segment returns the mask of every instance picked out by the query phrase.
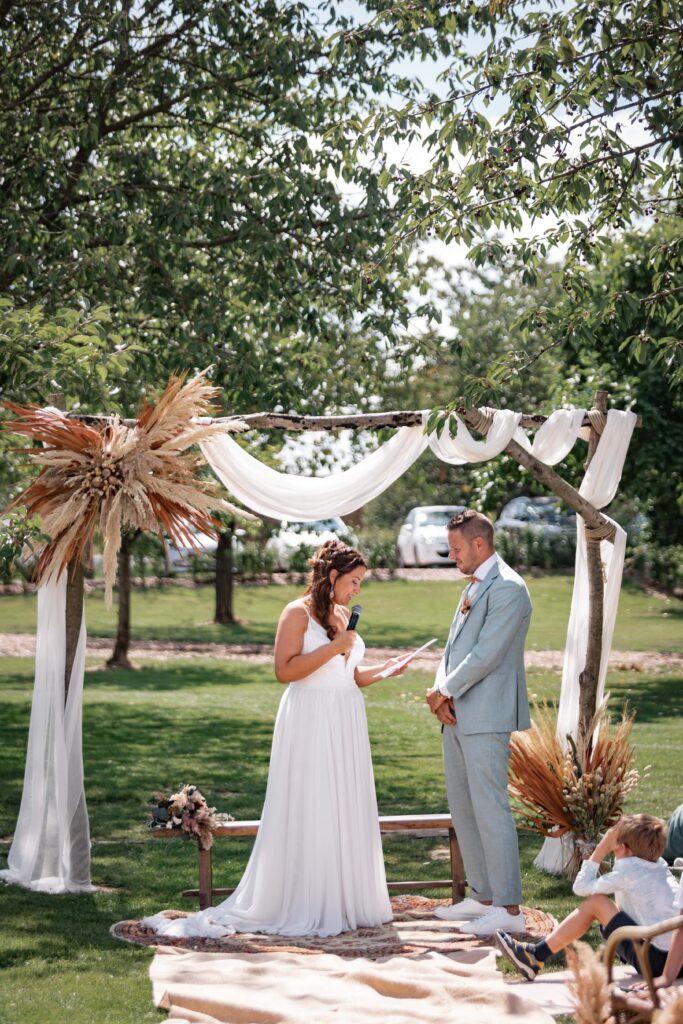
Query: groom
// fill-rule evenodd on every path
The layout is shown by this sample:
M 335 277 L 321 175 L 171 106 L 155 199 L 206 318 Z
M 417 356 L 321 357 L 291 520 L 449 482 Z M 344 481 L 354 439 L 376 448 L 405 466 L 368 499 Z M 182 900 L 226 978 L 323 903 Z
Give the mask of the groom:
M 496 555 L 492 523 L 480 513 L 469 509 L 453 517 L 448 524 L 449 553 L 462 573 L 469 578 L 456 612 L 434 686 L 427 694 L 428 706 L 442 724 L 444 765 L 449 806 L 462 855 L 471 896 L 458 904 L 435 910 L 440 918 L 468 922 L 460 927 L 469 934 L 488 936 L 498 929 L 508 932 L 524 932 L 526 923 L 520 910 L 521 888 L 517 834 L 508 801 L 507 788 L 510 732 L 530 727 L 524 664 L 524 643 L 531 615 L 531 604 L 524 580 Z

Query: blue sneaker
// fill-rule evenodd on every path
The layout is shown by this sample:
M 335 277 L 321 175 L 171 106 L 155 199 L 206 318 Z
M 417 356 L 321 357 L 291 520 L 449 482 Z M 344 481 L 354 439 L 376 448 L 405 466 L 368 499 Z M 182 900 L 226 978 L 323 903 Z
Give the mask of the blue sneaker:
M 494 940 L 500 952 L 513 963 L 519 972 L 525 976 L 527 980 L 533 981 L 544 966 L 544 962 L 538 959 L 535 954 L 535 944 L 517 941 L 504 931 L 496 930 L 494 934 Z

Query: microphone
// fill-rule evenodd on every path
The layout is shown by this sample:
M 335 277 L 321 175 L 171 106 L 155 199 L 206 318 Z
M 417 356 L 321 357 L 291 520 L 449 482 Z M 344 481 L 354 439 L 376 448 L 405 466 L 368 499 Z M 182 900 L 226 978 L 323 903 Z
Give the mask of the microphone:
M 356 627 L 362 611 L 362 607 L 359 603 L 352 606 L 351 612 L 351 616 L 347 626 L 347 630 L 354 630 Z

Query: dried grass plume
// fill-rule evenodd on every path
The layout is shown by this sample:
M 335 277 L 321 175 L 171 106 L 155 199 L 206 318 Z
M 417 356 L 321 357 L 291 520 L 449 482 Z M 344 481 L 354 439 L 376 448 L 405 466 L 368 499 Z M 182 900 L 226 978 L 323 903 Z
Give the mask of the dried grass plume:
M 510 788 L 520 826 L 557 839 L 570 833 L 577 852 L 567 867 L 568 877 L 574 877 L 580 865 L 581 854 L 591 851 L 601 834 L 621 817 L 626 798 L 639 782 L 640 774 L 634 766 L 635 752 L 629 740 L 634 716 L 624 711 L 622 718 L 613 728 L 605 699 L 597 710 L 584 738 L 576 744 L 569 738 L 565 747 L 557 736 L 554 710 L 546 705 L 534 703 L 532 729 L 514 734 L 511 740 Z
M 682 1024 L 683 1020 L 683 989 L 678 987 L 667 990 L 660 990 L 659 995 L 661 1003 L 660 1009 L 656 1010 L 652 1017 L 652 1024 Z
M 577 942 L 566 950 L 566 959 L 573 976 L 568 983 L 574 1009 L 575 1024 L 606 1024 L 614 1020 L 611 1013 L 610 992 L 606 969 L 598 953 L 594 952 L 586 943 Z
M 80 560 L 97 526 L 103 538 L 103 562 L 106 601 L 110 604 L 122 531 L 128 529 L 166 533 L 176 545 L 196 546 L 192 531 L 215 534 L 212 512 L 226 510 L 247 518 L 253 517 L 219 497 L 215 482 L 195 476 L 202 459 L 188 450 L 219 432 L 245 430 L 245 423 L 231 420 L 230 425 L 200 422 L 212 412 L 210 404 L 217 392 L 201 374 L 186 382 L 185 375 L 173 376 L 155 403 L 145 401 L 134 426 L 125 426 L 117 415 L 92 424 L 68 418 L 56 410 L 4 403 L 16 418 L 3 424 L 4 428 L 43 443 L 43 448 L 23 449 L 31 461 L 43 467 L 37 478 L 10 506 L 26 505 L 29 514 L 42 517 L 42 530 L 52 539 L 43 548 L 36 567 L 36 578 L 39 583 L 59 574 L 74 560 Z

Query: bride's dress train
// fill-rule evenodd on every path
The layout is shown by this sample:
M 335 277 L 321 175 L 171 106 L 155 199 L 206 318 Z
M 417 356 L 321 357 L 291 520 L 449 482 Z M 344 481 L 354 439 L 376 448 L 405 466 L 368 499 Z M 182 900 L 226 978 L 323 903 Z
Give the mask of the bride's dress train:
M 160 913 L 141 922 L 161 935 L 216 937 L 238 931 L 291 935 L 331 936 L 355 928 L 376 926 L 391 919 L 391 908 L 387 891 L 364 699 L 354 680 L 354 671 L 364 656 L 364 644 L 359 636 L 347 660 L 340 654 L 304 679 L 290 684 L 282 699 L 275 723 L 266 796 L 259 830 L 246 870 L 235 892 L 220 905 L 180 919 L 170 920 Z M 324 628 L 310 617 L 301 653 L 308 653 L 329 641 Z

